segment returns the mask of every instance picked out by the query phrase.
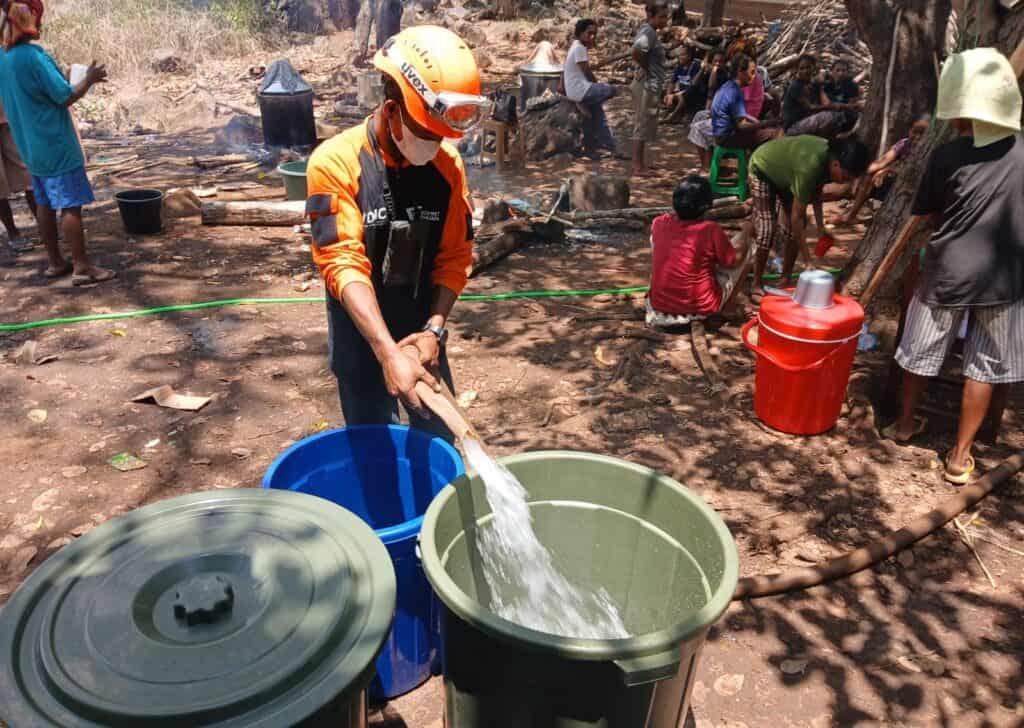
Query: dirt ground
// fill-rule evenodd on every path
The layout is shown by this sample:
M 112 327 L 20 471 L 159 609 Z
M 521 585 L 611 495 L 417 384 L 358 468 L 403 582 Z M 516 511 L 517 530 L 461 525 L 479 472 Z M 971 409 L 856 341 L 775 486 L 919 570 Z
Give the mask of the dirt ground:
M 928 389 L 929 430 L 908 448 L 880 439 L 864 406 L 848 408 L 833 431 L 811 439 L 782 435 L 758 423 L 752 408 L 754 363 L 733 321 L 710 335 L 709 346 L 726 386 L 716 393 L 695 361 L 687 334 L 650 341 L 639 318 L 642 296 L 461 302 L 454 311 L 449 354 L 472 420 L 498 454 L 563 447 L 613 455 L 653 467 L 696 491 L 721 514 L 737 539 L 743 576 L 813 564 L 869 542 L 954 494 L 937 463 L 954 439 L 959 388 L 955 369 Z M 314 432 L 343 424 L 334 381 L 326 368 L 327 326 L 322 302 L 266 306 L 238 306 L 0 333 L 0 395 L 5 404 L 0 449 L 0 604 L 49 555 L 98 524 L 146 503 L 209 488 L 257 487 L 268 464 L 288 445 Z M 977 559 L 949 526 L 902 555 L 850 579 L 785 597 L 734 603 L 708 640 L 693 697 L 692 724 L 700 727 L 877 725 L 1024 726 L 1024 518 L 1019 477 L 979 506 L 968 529 L 976 536 Z M 189 157 L 213 151 L 211 132 L 85 142 L 94 166 L 129 149 L 141 158 L 169 161 L 122 179 L 94 177 L 100 202 L 86 212 L 90 245 L 99 263 L 121 272 L 114 283 L 81 290 L 43 280 L 44 254 L 0 252 L 0 324 L 240 297 L 318 297 L 325 291 L 310 261 L 308 242 L 288 228 L 211 228 L 194 219 L 170 220 L 160 236 L 128 237 L 110 197 L 124 186 L 205 186 L 244 182 L 277 185 L 269 171 L 197 172 Z M 516 253 L 471 281 L 466 293 L 638 286 L 648 281 L 650 258 L 646 235 L 639 232 L 588 242 L 533 246 Z M 559 170 L 539 163 L 505 173 L 469 167 L 474 194 L 542 199 L 570 174 L 599 167 L 590 162 Z M 682 149 L 683 127 L 667 127 L 654 152 L 663 173 L 634 187 L 633 204 L 668 204 L 672 183 L 694 160 Z M 374 727 L 440 728 L 442 707 L 440 679 L 374 713 Z M 891 307 L 874 323 L 883 349 L 857 357 L 856 377 L 882 419 L 894 328 Z M 1017 391 L 997 445 L 978 445 L 979 465 L 985 470 L 1024 446 L 1022 396 Z M 197 414 L 129 402 L 133 395 L 162 384 L 214 400 Z M 105 463 L 121 451 L 142 457 L 148 467 L 121 474 Z M 52 361 L 41 365 L 15 363 L 13 354 L 29 339 Z M 842 237 L 826 263 L 842 264 L 861 227 Z M 620 130 L 629 125 L 627 102 L 619 100 L 612 116 Z M 625 172 L 625 162 L 608 161 L 600 170 Z M 18 218 L 31 228 L 22 205 Z

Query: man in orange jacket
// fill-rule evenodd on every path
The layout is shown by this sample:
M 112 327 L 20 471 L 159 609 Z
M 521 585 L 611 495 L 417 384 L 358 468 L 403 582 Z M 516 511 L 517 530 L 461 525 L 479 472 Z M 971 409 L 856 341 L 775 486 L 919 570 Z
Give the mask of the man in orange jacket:
M 480 75 L 471 50 L 456 34 L 439 27 L 419 25 L 392 37 L 372 60 L 384 77 L 384 100 L 367 121 L 322 144 L 309 159 L 307 211 L 312 219 L 313 258 L 326 282 L 331 368 L 338 379 L 343 412 L 348 425 L 397 423 L 399 399 L 404 404 L 413 426 L 451 436 L 437 420 L 430 419 L 414 389 L 419 381 L 437 389 L 438 383 L 427 369 L 434 369 L 451 386 L 451 374 L 445 354 L 446 323 L 453 304 L 466 284 L 472 249 L 472 208 L 461 158 L 444 138 L 458 138 L 482 118 L 490 102 L 480 95 Z M 419 357 L 408 354 L 414 346 Z

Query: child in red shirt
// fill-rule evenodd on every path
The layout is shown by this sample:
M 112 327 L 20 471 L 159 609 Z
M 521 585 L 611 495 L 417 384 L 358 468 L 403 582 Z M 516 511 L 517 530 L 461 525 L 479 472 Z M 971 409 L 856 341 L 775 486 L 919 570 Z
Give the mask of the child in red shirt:
M 653 249 L 649 306 L 655 313 L 673 316 L 704 316 L 718 312 L 731 300 L 736 284 L 746 267 L 748 245 L 742 251 L 734 248 L 718 223 L 699 219 L 712 207 L 713 196 L 708 179 L 692 174 L 682 181 L 673 194 L 674 214 L 665 214 L 655 219 L 650 230 Z

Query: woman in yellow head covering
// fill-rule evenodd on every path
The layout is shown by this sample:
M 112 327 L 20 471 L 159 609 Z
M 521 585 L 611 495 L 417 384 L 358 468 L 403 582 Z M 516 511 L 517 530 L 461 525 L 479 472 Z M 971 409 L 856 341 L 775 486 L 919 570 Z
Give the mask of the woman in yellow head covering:
M 950 121 L 962 136 L 934 150 L 922 179 L 912 212 L 934 224 L 935 231 L 927 244 L 919 287 L 908 309 L 906 327 L 895 358 L 904 370 L 901 419 L 885 430 L 886 436 L 903 443 L 925 428 L 924 420 L 913 416 L 927 377 L 937 375 L 966 317 L 969 321 L 963 356 L 965 383 L 957 441 L 946 459 L 945 479 L 960 486 L 969 482 L 975 465 L 970 449 L 987 416 L 993 432 L 997 432 L 1011 384 L 1024 380 L 1024 224 L 1024 135 L 1020 134 L 1022 101 L 1015 74 L 1005 57 L 990 47 L 952 55 L 945 63 L 940 78 L 936 117 Z

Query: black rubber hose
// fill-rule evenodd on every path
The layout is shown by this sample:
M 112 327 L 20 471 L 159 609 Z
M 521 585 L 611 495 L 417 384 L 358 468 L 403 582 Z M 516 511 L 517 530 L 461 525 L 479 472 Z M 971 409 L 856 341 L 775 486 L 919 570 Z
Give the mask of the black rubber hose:
M 844 578 L 871 567 L 931 534 L 981 500 L 1024 467 L 1024 450 L 1011 457 L 935 509 L 915 519 L 902 528 L 871 544 L 813 567 L 796 569 L 778 574 L 761 575 L 740 579 L 733 600 L 758 598 L 798 591 Z

